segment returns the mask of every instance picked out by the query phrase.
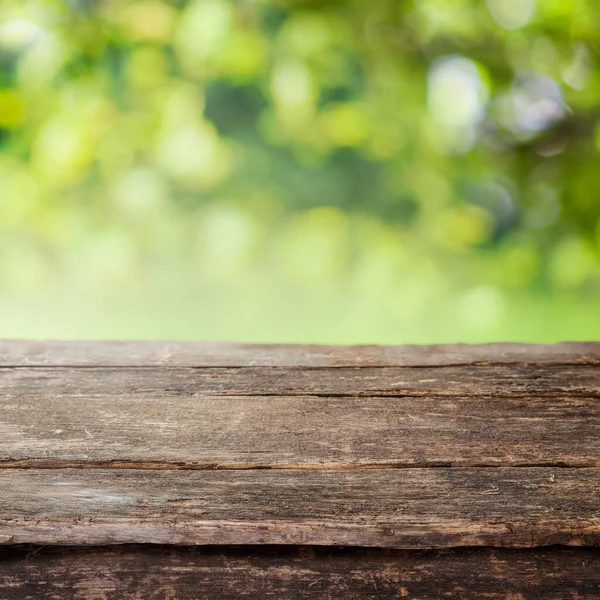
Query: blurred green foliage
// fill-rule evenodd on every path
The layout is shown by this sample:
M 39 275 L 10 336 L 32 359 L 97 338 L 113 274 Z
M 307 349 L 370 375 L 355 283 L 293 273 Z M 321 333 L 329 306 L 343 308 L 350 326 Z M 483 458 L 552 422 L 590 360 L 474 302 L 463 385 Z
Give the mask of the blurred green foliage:
M 30 337 L 113 337 L 381 343 L 506 340 L 541 341 L 600 338 L 600 136 L 599 3 L 589 0 L 406 0 L 288 0 L 3 0 L 0 6 L 0 335 Z

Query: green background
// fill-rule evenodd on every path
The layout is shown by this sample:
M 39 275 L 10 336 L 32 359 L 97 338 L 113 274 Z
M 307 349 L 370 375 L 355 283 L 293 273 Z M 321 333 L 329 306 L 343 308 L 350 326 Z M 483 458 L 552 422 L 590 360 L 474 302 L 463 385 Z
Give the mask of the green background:
M 591 0 L 459 0 L 279 2 L 275 0 L 142 0 L 3 0 L 0 4 L 0 337 L 59 338 L 162 338 L 345 343 L 474 342 L 504 340 L 551 342 L 561 339 L 600 339 L 600 138 L 599 3 Z

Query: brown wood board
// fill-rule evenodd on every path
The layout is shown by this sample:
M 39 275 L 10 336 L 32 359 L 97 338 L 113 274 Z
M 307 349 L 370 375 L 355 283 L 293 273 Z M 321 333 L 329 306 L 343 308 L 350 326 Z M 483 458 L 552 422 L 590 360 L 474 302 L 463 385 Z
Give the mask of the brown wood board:
M 193 366 L 197 367 L 216 366 L 314 366 L 437 366 L 459 364 L 473 364 L 482 365 L 498 363 L 543 364 L 600 364 L 600 342 L 566 342 L 550 345 L 506 343 L 471 345 L 464 344 L 417 346 L 412 345 L 388 346 L 346 346 L 242 344 L 215 342 L 119 341 L 94 342 L 90 341 L 40 341 L 0 340 L 0 366 L 57 366 L 61 365 L 92 366 Z
M 537 468 L 474 468 L 314 470 L 226 470 L 222 471 L 37 469 L 0 469 L 0 544 L 24 543 L 97 545 L 131 543 L 202 544 L 293 544 L 371 546 L 405 548 L 438 548 L 458 546 L 530 547 L 556 544 L 596 546 L 600 544 L 600 469 Z
M 19 547 L 0 551 L 0 597 L 4 600 L 53 600 L 69 598 L 76 600 L 195 600 L 202 598 L 214 598 L 219 600 L 254 599 L 336 600 L 343 599 L 399 600 L 439 600 L 446 597 L 467 600 L 587 600 L 600 598 L 600 549 L 555 547 L 529 550 L 475 548 L 434 551 L 411 551 L 376 549 L 341 549 L 306 547 L 172 547 L 147 545 L 104 548 Z
M 600 465 L 600 398 L 539 393 L 533 396 L 434 396 L 366 397 L 280 396 L 270 395 L 242 396 L 214 395 L 214 388 L 205 393 L 195 372 L 150 371 L 148 378 L 139 370 L 52 371 L 39 374 L 35 373 L 0 374 L 0 466 L 61 468 L 66 466 L 101 467 L 114 463 L 131 468 L 334 468 L 358 466 L 562 466 L 591 467 Z

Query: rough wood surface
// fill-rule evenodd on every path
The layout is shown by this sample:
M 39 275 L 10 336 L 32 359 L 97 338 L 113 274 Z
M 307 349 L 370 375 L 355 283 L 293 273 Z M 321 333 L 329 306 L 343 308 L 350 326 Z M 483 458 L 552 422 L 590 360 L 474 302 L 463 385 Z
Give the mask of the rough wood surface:
M 0 369 L 0 466 L 61 468 L 66 466 L 105 467 L 112 463 L 131 468 L 222 468 L 291 467 L 324 468 L 347 466 L 522 466 L 548 465 L 588 467 L 600 465 L 600 397 L 593 395 L 599 391 L 600 367 L 522 368 L 510 373 L 510 368 L 460 368 L 426 369 L 324 369 L 315 374 L 302 369 L 106 369 Z M 363 396 L 376 391 L 380 396 Z
M 450 396 L 554 396 L 594 396 L 600 398 L 600 369 L 600 365 L 558 366 L 499 365 L 485 367 L 468 365 L 456 367 L 346 367 L 331 368 L 275 367 L 204 368 L 160 367 L 149 368 L 127 367 L 0 368 L 0 392 L 1 396 L 34 394 L 50 397 L 69 395 L 112 397 L 116 395 L 129 394 L 140 396 L 155 394 L 175 396 L 224 395 L 274 395 L 299 396 L 313 395 L 329 397 L 342 396 L 418 396 L 427 397 Z
M 49 341 L 39 342 L 10 340 L 0 342 L 0 366 L 53 366 L 64 365 L 87 366 L 192 366 L 196 367 L 217 366 L 318 366 L 434 366 L 460 364 L 520 363 L 531 364 L 600 364 L 600 342 L 566 342 L 552 345 L 506 344 L 406 346 L 334 346 L 246 344 L 220 343 L 116 341 L 108 342 L 61 342 Z
M 464 549 L 445 551 L 410 551 L 310 548 L 181 548 L 136 546 L 95 549 L 68 549 L 29 547 L 0 552 L 0 597 L 5 600 L 195 600 L 206 598 L 225 600 L 262 598 L 276 600 L 289 597 L 298 600 L 376 599 L 437 600 L 448 598 L 467 600 L 586 600 L 600 598 L 600 550 L 581 548 L 547 548 L 534 550 Z
M 561 469 L 539 468 L 456 468 L 416 469 L 177 471 L 60 469 L 56 470 L 0 469 L 0 543 L 83 544 L 156 543 L 179 544 L 291 544 L 372 546 L 406 548 L 437 548 L 459 546 L 531 547 L 555 544 L 600 546 L 600 469 Z
M 283 346 L 152 342 L 12 342 L 0 342 L 0 543 L 107 545 L 126 543 L 173 544 L 263 544 L 392 547 L 410 549 L 480 546 L 600 545 L 600 344 L 446 346 L 362 347 Z

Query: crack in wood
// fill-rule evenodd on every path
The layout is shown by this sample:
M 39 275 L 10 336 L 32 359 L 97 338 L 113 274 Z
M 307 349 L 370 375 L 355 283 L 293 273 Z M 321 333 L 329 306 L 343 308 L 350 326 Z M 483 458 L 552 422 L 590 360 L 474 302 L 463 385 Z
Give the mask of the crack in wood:
M 0 469 L 42 469 L 55 470 L 76 468 L 77 469 L 106 469 L 149 470 L 232 471 L 273 470 L 332 471 L 400 469 L 412 469 L 485 468 L 489 469 L 512 468 L 538 468 L 581 469 L 600 468 L 600 459 L 570 463 L 562 461 L 551 462 L 501 461 L 487 463 L 474 461 L 457 463 L 445 462 L 409 462 L 395 462 L 353 464 L 347 463 L 253 463 L 227 464 L 205 463 L 200 464 L 159 461 L 138 461 L 116 460 L 94 461 L 26 459 L 18 460 L 0 460 Z
M 286 365 L 216 364 L 192 365 L 183 363 L 179 364 L 145 364 L 141 363 L 121 364 L 80 364 L 74 363 L 48 364 L 40 363 L 28 364 L 6 363 L 0 364 L 0 370 L 7 369 L 88 369 L 93 370 L 114 369 L 143 369 L 160 370 L 183 369 L 197 370 L 214 369 L 274 369 L 291 369 L 312 371 L 344 369 L 384 369 L 388 368 L 401 369 L 436 369 L 472 367 L 481 368 L 510 367 L 538 367 L 542 368 L 563 367 L 575 367 L 580 368 L 600 366 L 600 358 L 580 359 L 582 360 L 545 362 L 533 361 L 479 361 L 451 362 L 440 364 L 402 364 L 380 363 L 350 364 L 302 365 Z

